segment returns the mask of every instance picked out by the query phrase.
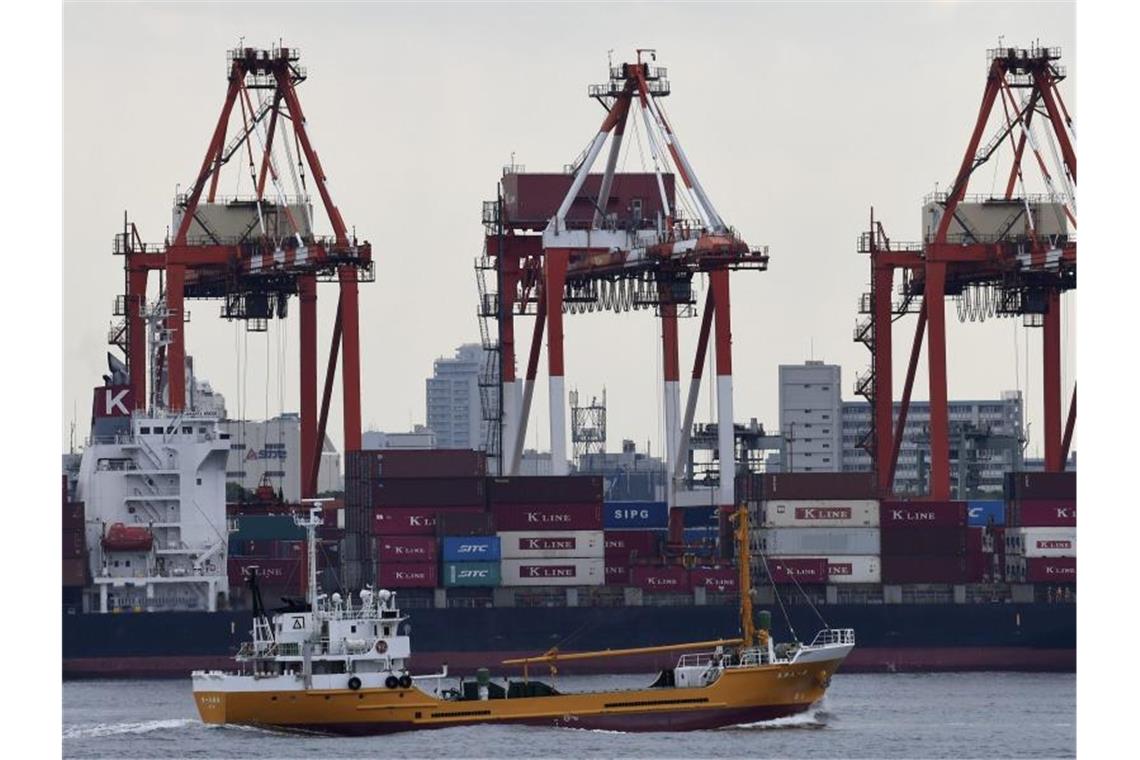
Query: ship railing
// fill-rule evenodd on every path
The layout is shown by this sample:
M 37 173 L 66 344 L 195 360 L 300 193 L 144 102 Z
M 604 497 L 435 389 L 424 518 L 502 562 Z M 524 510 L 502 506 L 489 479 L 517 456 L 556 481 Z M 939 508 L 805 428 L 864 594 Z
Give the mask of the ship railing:
M 716 657 L 715 653 L 709 652 L 704 652 L 700 653 L 691 653 L 682 655 L 679 659 L 678 667 L 696 667 L 714 664 Z
M 854 629 L 848 628 L 836 628 L 838 629 L 827 628 L 818 632 L 809 646 L 814 647 L 818 647 L 840 645 L 855 645 L 855 634 Z

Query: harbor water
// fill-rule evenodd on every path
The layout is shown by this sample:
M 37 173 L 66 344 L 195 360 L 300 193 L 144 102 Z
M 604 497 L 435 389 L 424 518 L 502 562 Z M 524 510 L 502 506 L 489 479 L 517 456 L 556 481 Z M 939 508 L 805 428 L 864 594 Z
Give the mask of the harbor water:
M 942 674 L 842 674 L 834 678 L 826 699 L 804 715 L 771 722 L 699 732 L 642 734 L 517 726 L 474 726 L 364 738 L 341 738 L 285 734 L 250 728 L 205 726 L 199 722 L 187 680 L 131 681 L 72 681 L 63 683 L 63 756 L 73 758 L 115 757 L 122 758 L 199 757 L 203 758 L 422 757 L 457 758 L 575 757 L 685 758 L 700 757 L 866 758 L 1003 758 L 1075 756 L 1076 674 L 976 673 Z M 653 676 L 558 677 L 554 683 L 562 691 L 634 688 L 646 684 Z

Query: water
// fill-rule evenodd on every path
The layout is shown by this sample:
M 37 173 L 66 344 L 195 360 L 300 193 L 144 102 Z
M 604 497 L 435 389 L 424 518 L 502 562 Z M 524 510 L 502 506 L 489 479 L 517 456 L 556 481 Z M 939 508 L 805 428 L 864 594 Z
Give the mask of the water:
M 440 757 L 514 757 L 637 758 L 744 757 L 824 758 L 839 757 L 911 758 L 1075 757 L 1075 674 L 999 673 L 931 674 L 840 674 L 836 676 L 825 700 L 801 716 L 711 731 L 647 734 L 513 726 L 476 726 L 366 738 L 340 738 L 288 735 L 251 728 L 207 727 L 198 721 L 188 681 L 84 681 L 63 684 L 63 757 L 222 757 L 229 758 Z M 561 690 L 638 687 L 648 683 L 651 676 L 558 677 Z

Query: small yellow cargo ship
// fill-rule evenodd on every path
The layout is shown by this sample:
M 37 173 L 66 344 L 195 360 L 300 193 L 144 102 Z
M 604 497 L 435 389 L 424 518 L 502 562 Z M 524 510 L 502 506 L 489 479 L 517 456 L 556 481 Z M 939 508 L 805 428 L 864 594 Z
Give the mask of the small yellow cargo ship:
M 741 637 L 644 648 L 567 653 L 552 651 L 534 657 L 503 661 L 502 665 L 522 669 L 521 677 L 499 686 L 484 668 L 460 689 L 439 690 L 448 671 L 414 676 L 408 670 L 412 648 L 393 592 L 362 590 L 358 600 L 317 593 L 314 531 L 320 520 L 319 504 L 297 523 L 308 529 L 309 606 L 268 616 L 262 609 L 253 572 L 254 619 L 253 640 L 244 644 L 237 656 L 238 672 L 194 671 L 193 692 L 202 721 L 211 724 L 232 724 L 340 735 L 366 735 L 487 723 L 506 723 L 626 731 L 678 731 L 711 728 L 767 720 L 803 712 L 824 695 L 832 675 L 854 647 L 854 630 L 825 628 L 809 643 L 775 644 L 769 634 L 769 615 L 761 613 L 759 626 L 753 621 L 747 511 L 743 508 L 735 515 L 741 587 Z M 702 649 L 680 655 L 675 667 L 663 670 L 653 683 L 642 689 L 563 693 L 547 683 L 530 678 L 530 667 L 549 666 L 553 674 L 559 661 Z M 435 684 L 432 692 L 420 685 Z

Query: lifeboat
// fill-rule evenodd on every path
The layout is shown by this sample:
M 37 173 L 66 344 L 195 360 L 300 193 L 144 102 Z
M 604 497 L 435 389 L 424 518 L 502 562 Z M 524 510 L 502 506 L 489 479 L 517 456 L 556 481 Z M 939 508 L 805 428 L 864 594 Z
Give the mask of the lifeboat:
M 103 549 L 107 551 L 149 551 L 153 544 L 153 535 L 148 528 L 140 526 L 129 526 L 122 523 L 111 524 L 102 540 Z

